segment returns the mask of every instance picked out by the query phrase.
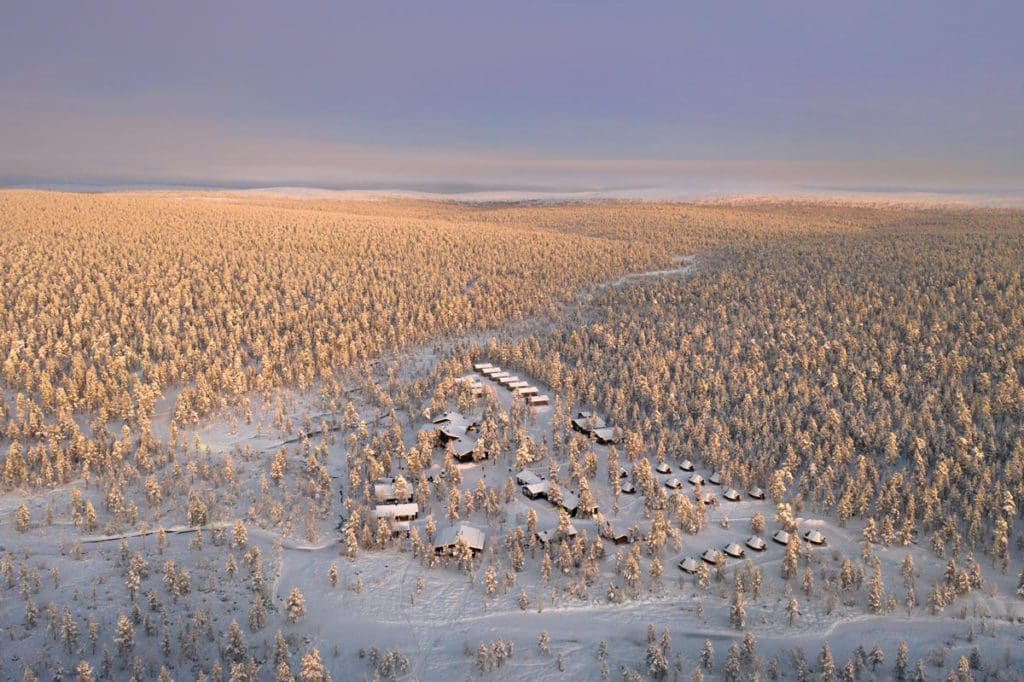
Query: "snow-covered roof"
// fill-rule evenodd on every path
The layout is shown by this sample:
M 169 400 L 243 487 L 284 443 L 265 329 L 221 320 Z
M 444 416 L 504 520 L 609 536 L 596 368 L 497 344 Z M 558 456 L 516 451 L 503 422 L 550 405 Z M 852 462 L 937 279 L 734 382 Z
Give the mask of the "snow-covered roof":
M 494 368 L 493 364 L 489 363 L 481 362 L 483 363 L 475 363 L 473 366 L 474 370 L 480 372 L 484 370 Z
M 818 530 L 814 529 L 815 530 L 809 530 L 803 534 L 804 539 L 813 544 L 825 544 L 826 540 L 825 536 Z
M 467 435 L 457 439 L 454 443 L 454 448 L 457 456 L 461 459 L 470 455 L 475 451 L 477 444 L 477 439 Z
M 629 540 L 630 536 L 629 531 L 626 529 L 614 526 L 611 524 L 607 524 L 606 531 L 606 536 L 616 541 L 621 540 Z
M 724 498 L 730 501 L 738 501 L 741 497 L 739 493 L 734 489 L 730 488 L 723 493 Z
M 466 435 L 468 429 L 465 425 L 451 424 L 444 424 L 438 431 L 449 440 L 458 440 Z
M 722 474 L 716 470 L 709 478 L 709 482 L 716 485 L 720 485 L 722 482 Z
M 560 506 L 570 513 L 579 508 L 579 497 L 574 493 L 562 490 L 562 495 L 561 504 Z
M 661 462 L 656 465 L 655 470 L 659 473 L 663 473 L 663 474 L 671 472 L 671 468 L 666 462 Z
M 673 477 L 665 482 L 665 486 L 671 489 L 679 489 L 682 485 L 681 481 L 677 478 Z
M 373 485 L 374 497 L 378 502 L 385 502 L 398 499 L 395 486 L 393 479 L 377 480 Z M 411 490 L 407 485 L 406 493 L 402 501 L 406 501 L 412 497 Z
M 730 556 L 735 557 L 741 557 L 745 554 L 745 550 L 739 544 L 735 543 L 730 543 L 723 549 L 724 553 Z
M 625 481 L 620 484 L 620 491 L 627 494 L 632 494 L 636 492 L 636 487 L 631 481 Z
M 751 498 L 758 499 L 764 499 L 765 495 L 764 490 L 759 487 L 754 487 L 749 490 L 748 494 Z
M 579 531 L 570 523 L 567 531 L 563 533 L 560 533 L 557 528 L 548 529 L 538 532 L 537 536 L 540 541 L 545 544 L 567 538 L 575 537 Z
M 400 504 L 383 504 L 375 507 L 374 511 L 376 518 L 399 517 L 413 517 L 417 516 L 419 511 L 417 503 L 404 503 Z
M 537 481 L 539 482 L 524 485 L 523 488 L 530 496 L 535 497 L 542 495 L 546 495 L 548 491 L 548 481 Z
M 437 550 L 453 547 L 460 538 L 474 551 L 482 551 L 485 543 L 485 535 L 484 531 L 474 526 L 465 523 L 461 523 L 454 526 L 447 527 L 439 530 L 435 538 L 433 545 L 436 551 Z
M 790 539 L 790 534 L 783 530 L 779 530 L 774 534 L 772 539 L 776 542 L 785 545 L 789 543 Z
M 613 443 L 617 442 L 621 439 L 620 430 L 614 427 L 604 427 L 602 428 L 596 428 L 592 431 L 598 441 Z
M 689 483 L 696 485 L 704 483 L 704 478 L 699 474 L 695 473 L 688 478 Z
M 524 469 L 516 474 L 516 482 L 520 485 L 529 485 L 542 482 L 542 479 L 535 473 L 528 469 Z
M 717 550 L 709 549 L 704 552 L 701 556 L 702 560 L 712 564 L 716 564 L 722 553 Z
M 600 417 L 588 412 L 579 412 L 576 417 L 572 420 L 573 425 L 579 430 L 589 433 L 595 430 L 607 427 L 605 421 Z
M 679 462 L 679 468 L 684 471 L 689 472 L 693 471 L 694 466 L 691 460 L 687 459 Z
M 746 540 L 746 545 L 751 548 L 755 550 L 760 551 L 766 548 L 766 544 L 764 540 L 757 536 L 752 536 Z
M 699 569 L 699 565 L 697 561 L 691 557 L 687 557 L 678 563 L 678 567 L 685 572 L 690 573 L 696 573 Z

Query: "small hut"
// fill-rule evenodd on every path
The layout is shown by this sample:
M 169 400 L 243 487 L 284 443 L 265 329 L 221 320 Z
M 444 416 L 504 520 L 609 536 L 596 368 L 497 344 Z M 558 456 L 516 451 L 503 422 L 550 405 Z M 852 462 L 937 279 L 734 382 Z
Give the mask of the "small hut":
M 620 492 L 624 494 L 636 494 L 636 488 L 634 484 L 630 481 L 626 481 L 620 484 Z
M 659 462 L 655 468 L 656 472 L 660 474 L 667 474 L 671 472 L 671 467 L 667 463 L 663 462 Z
M 576 536 L 578 533 L 577 529 L 570 523 L 566 532 L 561 532 L 556 528 L 548 529 L 537 532 L 537 537 L 540 542 L 545 545 L 565 539 L 570 539 Z
M 693 485 L 703 485 L 705 481 L 703 477 L 699 474 L 694 473 L 688 478 L 688 482 Z
M 765 541 L 761 538 L 757 536 L 752 536 L 746 540 L 746 546 L 755 551 L 760 552 L 765 551 L 767 548 Z
M 687 472 L 694 472 L 694 466 L 691 460 L 685 459 L 680 462 L 678 466 L 682 471 Z
M 745 555 L 745 551 L 742 546 L 736 543 L 730 543 L 722 550 L 725 554 L 733 558 L 743 558 Z
M 676 490 L 680 489 L 682 485 L 681 481 L 677 478 L 673 477 L 665 482 L 665 486 L 670 489 Z
M 609 539 L 616 545 L 631 544 L 632 539 L 628 531 L 621 528 L 613 527 L 609 523 L 605 530 L 605 536 Z
M 576 516 L 580 507 L 579 497 L 574 492 L 563 490 L 561 492 L 561 501 L 557 506 L 563 509 L 572 517 Z M 593 514 L 597 509 L 596 504 L 591 511 Z
M 734 489 L 730 488 L 723 493 L 723 497 L 727 500 L 731 502 L 736 502 L 740 501 L 741 497 L 739 493 Z
M 749 490 L 748 493 L 749 497 L 759 500 L 765 500 L 765 491 L 759 487 L 755 487 Z
M 704 552 L 701 556 L 701 559 L 705 562 L 716 566 L 724 557 L 720 551 L 709 549 Z
M 804 540 L 814 545 L 826 545 L 826 537 L 819 531 L 815 529 L 805 532 L 803 535 Z
M 712 474 L 708 480 L 711 484 L 716 485 L 721 485 L 723 478 L 722 473 L 717 471 Z
M 791 536 L 788 532 L 783 530 L 779 530 L 772 536 L 772 540 L 777 543 L 781 545 L 788 545 L 790 541 Z
M 698 572 L 699 568 L 699 565 L 697 561 L 691 557 L 686 557 L 677 564 L 680 570 L 690 574 L 694 574 Z

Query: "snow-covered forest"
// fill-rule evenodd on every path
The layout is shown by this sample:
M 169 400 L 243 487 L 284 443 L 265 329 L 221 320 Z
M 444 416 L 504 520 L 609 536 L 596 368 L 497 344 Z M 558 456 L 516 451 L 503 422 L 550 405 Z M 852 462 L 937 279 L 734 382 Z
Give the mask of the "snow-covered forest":
M 135 680 L 726 679 L 1020 679 L 1024 666 L 1024 280 L 1024 214 L 1018 211 L 815 202 L 632 203 L 453 203 L 404 199 L 344 200 L 169 192 L 84 195 L 4 190 L 0 195 L 0 667 L 3 679 Z M 605 421 L 608 434 L 587 433 L 585 411 Z M 504 384 L 480 372 L 481 362 L 505 370 Z M 550 398 L 532 405 L 514 381 Z

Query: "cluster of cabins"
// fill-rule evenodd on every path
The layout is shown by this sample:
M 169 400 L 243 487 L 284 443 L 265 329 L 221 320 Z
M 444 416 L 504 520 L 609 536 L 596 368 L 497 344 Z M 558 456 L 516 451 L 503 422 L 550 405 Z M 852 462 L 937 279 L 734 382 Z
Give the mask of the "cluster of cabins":
M 686 481 L 695 487 L 707 484 L 718 486 L 723 485 L 723 475 L 716 471 L 707 479 L 695 472 L 693 463 L 689 459 L 680 461 L 678 467 L 681 472 L 690 473 Z M 742 494 L 734 488 L 727 488 L 722 495 L 728 502 L 739 502 L 743 498 Z M 760 500 L 765 500 L 765 491 L 759 487 L 753 487 L 747 491 L 747 496 L 753 499 Z M 714 505 L 717 501 L 716 496 L 711 492 L 701 492 L 700 500 L 706 505 Z M 665 480 L 664 485 L 670 489 L 677 490 L 682 487 L 682 482 L 677 476 Z M 656 473 L 667 475 L 672 473 L 672 467 L 665 462 L 659 462 L 655 468 Z
M 503 386 L 514 394 L 524 399 L 527 405 L 534 407 L 544 406 L 550 404 L 549 396 L 540 394 L 538 388 L 500 368 L 489 363 L 477 363 L 473 365 L 475 371 L 490 380 Z M 482 386 L 478 382 L 474 382 L 478 385 Z
M 600 444 L 607 445 L 622 442 L 622 430 L 615 427 L 609 427 L 601 417 L 588 411 L 578 411 L 572 419 L 571 423 L 573 430 L 593 438 Z
M 407 534 L 411 529 L 411 523 L 419 517 L 419 505 L 413 502 L 411 488 L 396 485 L 396 478 L 381 478 L 373 482 L 373 494 L 376 504 L 374 513 L 379 522 L 385 522 L 389 524 L 393 534 Z M 453 554 L 457 545 L 461 540 L 474 554 L 482 552 L 486 534 L 480 529 L 465 522 L 438 531 L 432 543 L 437 554 Z
M 531 500 L 546 499 L 558 508 L 565 510 L 572 517 L 576 517 L 580 510 L 580 499 L 573 491 L 559 489 L 560 496 L 557 501 L 550 499 L 549 494 L 550 486 L 549 482 L 529 469 L 525 469 L 516 474 L 515 480 L 521 487 L 522 493 Z M 599 511 L 596 504 L 590 509 L 584 511 L 592 516 Z
M 411 527 L 411 522 L 417 519 L 419 514 L 419 507 L 417 503 L 412 502 L 412 492 L 410 486 L 405 486 L 404 490 L 400 490 L 396 485 L 396 478 L 381 478 L 372 483 L 374 499 L 376 503 L 374 514 L 378 521 L 388 523 L 393 533 L 407 533 Z
M 432 424 L 441 444 L 446 445 L 452 442 L 455 459 L 460 462 L 469 462 L 488 458 L 488 454 L 480 445 L 478 435 L 480 427 L 479 422 L 468 419 L 458 412 L 446 412 L 432 419 Z
M 733 541 L 720 550 L 708 549 L 700 556 L 701 560 L 708 564 L 716 565 L 727 558 L 740 559 L 746 557 L 746 548 Z M 746 547 L 755 552 L 765 552 L 768 548 L 767 543 L 760 537 L 755 535 L 748 538 L 744 543 Z M 802 537 L 807 542 L 814 545 L 826 545 L 826 537 L 819 531 L 815 529 L 804 532 Z M 699 569 L 699 562 L 692 557 L 687 557 L 678 562 L 679 569 L 687 573 L 696 573 Z M 785 546 L 791 542 L 792 536 L 788 531 L 780 530 L 773 535 L 772 539 L 775 543 Z

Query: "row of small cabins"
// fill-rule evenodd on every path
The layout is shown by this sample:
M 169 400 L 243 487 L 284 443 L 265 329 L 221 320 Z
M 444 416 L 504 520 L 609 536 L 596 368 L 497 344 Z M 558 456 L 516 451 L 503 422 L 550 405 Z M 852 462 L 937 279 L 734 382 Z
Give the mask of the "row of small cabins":
M 540 394 L 538 389 L 517 376 L 513 375 L 490 363 L 477 363 L 473 365 L 475 371 L 492 381 L 505 387 L 514 394 L 524 398 L 528 406 L 544 406 L 550 403 L 549 396 Z M 470 382 L 474 395 L 479 395 L 482 390 L 482 385 L 478 382 Z
M 744 547 L 735 542 L 727 545 L 721 550 L 707 549 L 701 556 L 701 560 L 712 565 L 716 565 L 727 557 L 738 559 L 745 557 L 746 553 Z M 814 545 L 825 545 L 827 541 L 824 535 L 819 531 L 815 529 L 804 532 L 802 537 L 807 542 Z M 752 536 L 745 541 L 746 547 L 757 552 L 762 552 L 768 549 L 767 543 L 760 536 Z M 699 562 L 691 557 L 687 557 L 677 563 L 681 571 L 693 574 L 699 570 Z M 773 535 L 772 540 L 779 545 L 788 545 L 792 539 L 792 535 L 788 531 L 780 530 Z

